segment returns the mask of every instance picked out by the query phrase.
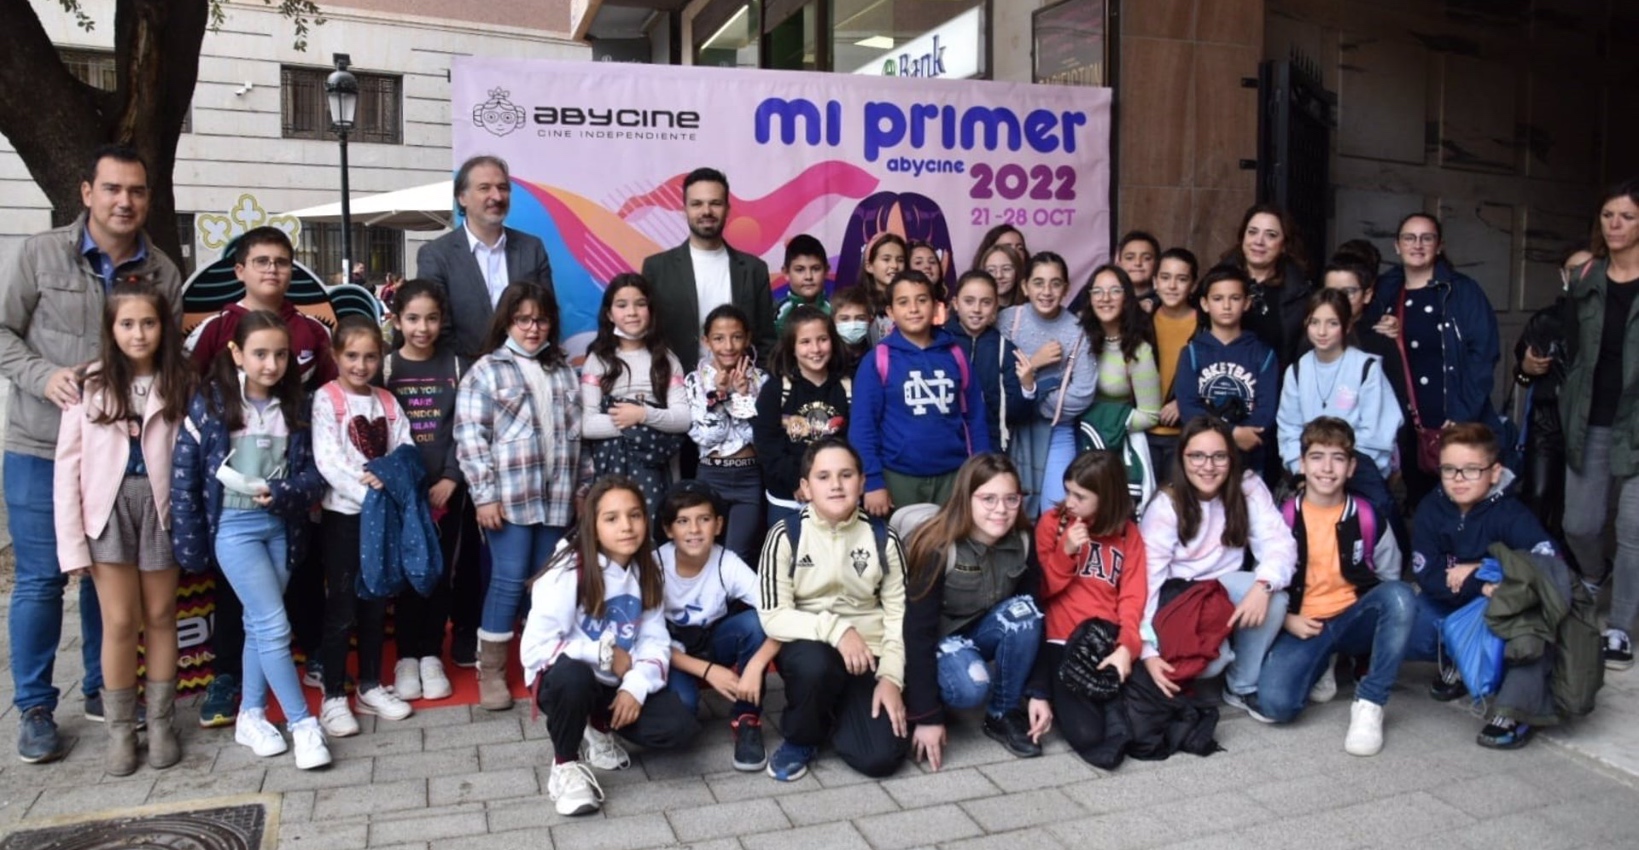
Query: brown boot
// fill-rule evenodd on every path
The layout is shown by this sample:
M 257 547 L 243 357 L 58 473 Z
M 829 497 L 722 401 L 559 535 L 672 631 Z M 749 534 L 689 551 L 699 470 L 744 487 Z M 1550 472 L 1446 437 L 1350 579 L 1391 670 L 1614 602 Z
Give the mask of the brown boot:
M 104 689 L 102 693 L 105 720 L 109 731 L 109 744 L 105 770 L 111 776 L 126 776 L 135 772 L 139 765 L 136 725 L 136 687 L 116 690 Z
M 180 761 L 181 755 L 180 741 L 173 723 L 176 683 L 175 679 L 164 682 L 148 680 L 146 690 L 148 710 L 148 760 L 151 767 L 163 769 L 174 765 Z
M 509 710 L 513 705 L 513 698 L 506 681 L 507 641 L 492 641 L 479 638 L 479 651 L 478 676 L 480 692 L 480 704 L 482 708 L 492 711 Z

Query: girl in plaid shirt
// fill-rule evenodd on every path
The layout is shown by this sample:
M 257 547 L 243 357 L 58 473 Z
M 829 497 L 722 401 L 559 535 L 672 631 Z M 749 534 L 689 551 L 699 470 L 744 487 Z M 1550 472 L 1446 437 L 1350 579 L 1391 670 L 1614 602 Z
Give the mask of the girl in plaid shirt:
M 493 565 L 478 630 L 480 703 L 486 710 L 509 710 L 513 701 L 504 676 L 508 642 L 512 639 L 526 580 L 534 566 L 545 562 L 571 522 L 580 461 L 581 413 L 576 377 L 558 340 L 560 327 L 558 306 L 550 292 L 534 282 L 511 283 L 498 302 L 484 350 L 489 351 L 463 378 L 457 397 L 454 430 L 460 471 L 467 481 L 480 525 L 487 533 Z

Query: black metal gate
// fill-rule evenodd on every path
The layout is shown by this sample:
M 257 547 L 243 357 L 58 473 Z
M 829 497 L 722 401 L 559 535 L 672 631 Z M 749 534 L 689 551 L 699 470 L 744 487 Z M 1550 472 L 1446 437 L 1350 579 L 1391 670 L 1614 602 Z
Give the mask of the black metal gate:
M 1335 125 L 1336 95 L 1323 88 L 1317 64 L 1294 54 L 1292 59 L 1264 61 L 1260 66 L 1259 86 L 1260 102 L 1258 175 L 1258 200 L 1282 206 L 1294 217 L 1307 250 L 1312 268 L 1320 268 L 1328 255 L 1326 233 L 1333 206 L 1329 172 L 1331 135 Z

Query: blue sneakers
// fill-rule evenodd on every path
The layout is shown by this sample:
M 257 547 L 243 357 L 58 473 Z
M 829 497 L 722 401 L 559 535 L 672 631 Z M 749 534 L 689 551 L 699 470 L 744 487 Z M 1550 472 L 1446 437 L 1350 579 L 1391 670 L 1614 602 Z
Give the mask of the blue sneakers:
M 236 678 L 230 674 L 217 674 L 208 686 L 200 707 L 199 725 L 204 728 L 213 728 L 233 725 L 236 720 L 240 695 L 240 688 Z
M 807 773 L 809 764 L 815 757 L 818 748 L 795 744 L 786 740 L 777 748 L 768 761 L 767 771 L 770 776 L 779 781 L 788 782 L 799 780 Z
M 37 706 L 25 710 L 21 716 L 18 744 L 19 756 L 23 762 L 33 764 L 53 761 L 63 756 L 66 751 L 49 707 Z
M 1478 735 L 1477 743 L 1481 746 L 1493 749 L 1517 749 L 1523 747 L 1528 743 L 1534 732 L 1534 728 L 1528 724 L 1520 723 L 1511 718 L 1498 715 L 1493 717 Z

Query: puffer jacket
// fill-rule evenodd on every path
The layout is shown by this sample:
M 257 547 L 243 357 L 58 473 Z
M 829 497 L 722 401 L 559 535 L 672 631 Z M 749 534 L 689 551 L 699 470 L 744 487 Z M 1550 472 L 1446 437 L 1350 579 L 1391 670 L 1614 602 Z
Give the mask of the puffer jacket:
M 1576 327 L 1567 329 L 1570 352 L 1569 365 L 1559 399 L 1559 406 L 1565 439 L 1566 461 L 1572 468 L 1581 471 L 1598 358 L 1605 318 L 1608 259 L 1596 259 L 1573 279 L 1569 295 Z M 1622 385 L 1623 389 L 1612 428 L 1610 474 L 1619 478 L 1639 474 L 1639 300 L 1630 312 L 1625 328 Z
M 85 233 L 87 215 L 83 213 L 71 224 L 29 237 L 0 280 L 0 374 L 11 381 L 5 449 L 51 460 L 58 436 L 61 410 L 43 397 L 50 374 L 61 368 L 85 366 L 100 354 L 100 327 L 107 288 L 99 272 L 80 250 Z M 179 322 L 181 317 L 181 275 L 175 264 L 142 236 L 146 257 L 119 267 L 117 281 L 146 281 L 156 286 L 168 299 Z
M 215 473 L 225 463 L 232 445 L 225 421 L 209 412 L 206 399 L 207 388 L 194 396 L 176 440 L 172 466 L 171 508 L 173 552 L 180 567 L 187 572 L 204 572 L 216 566 L 214 544 L 223 507 L 224 488 Z M 306 518 L 323 493 L 325 484 L 313 457 L 310 428 L 292 429 L 287 444 L 288 477 L 267 480 L 273 502 L 266 509 L 286 520 L 287 562 L 292 568 L 303 561 L 309 524 Z

